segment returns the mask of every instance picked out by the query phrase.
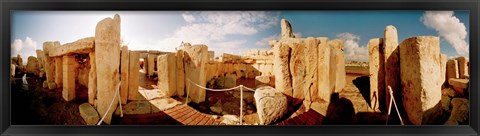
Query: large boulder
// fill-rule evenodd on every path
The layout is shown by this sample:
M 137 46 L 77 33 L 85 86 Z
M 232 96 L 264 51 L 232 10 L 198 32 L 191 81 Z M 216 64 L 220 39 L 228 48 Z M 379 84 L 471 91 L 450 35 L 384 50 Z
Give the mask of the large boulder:
M 114 97 L 116 94 L 117 85 L 119 84 L 120 74 L 119 76 L 120 60 L 120 15 L 115 15 L 113 19 L 111 18 L 106 18 L 102 20 L 97 24 L 95 34 L 95 58 L 97 77 L 97 102 L 98 100 L 97 109 L 101 117 L 102 116 L 106 115 L 104 121 L 106 124 L 110 124 L 112 115 L 114 110 L 118 103 L 118 100 L 114 100 Z M 109 108 L 110 104 L 113 101 L 112 107 Z M 111 109 L 108 112 L 107 109 Z
M 206 45 L 195 45 L 191 46 L 184 46 L 181 49 L 185 51 L 184 57 L 184 61 L 185 75 L 187 83 L 187 92 L 189 96 L 192 100 L 193 102 L 198 103 L 205 101 L 206 91 L 206 90 L 198 87 L 197 85 L 202 86 L 206 86 L 206 65 L 208 62 L 208 46 Z
M 96 125 L 100 119 L 100 118 L 96 110 L 88 103 L 84 103 L 79 106 L 80 117 L 81 116 L 83 118 L 87 125 Z
M 403 99 L 403 105 L 410 121 L 414 124 L 417 125 L 423 124 L 422 120 L 425 113 L 436 106 L 440 102 L 441 96 L 441 85 L 437 81 L 431 79 L 438 79 L 443 75 L 438 74 L 441 72 L 440 65 L 440 51 L 439 38 L 432 36 L 419 36 L 406 39 L 400 45 L 400 60 L 401 80 Z
M 266 125 L 271 124 L 277 121 L 287 112 L 288 105 L 287 98 L 284 94 L 278 91 L 277 92 L 274 88 L 267 86 L 266 86 L 256 89 L 254 96 L 255 99 L 258 116 L 259 116 L 260 124 Z
M 469 83 L 469 79 L 460 79 L 450 78 L 448 81 L 448 82 L 458 94 L 463 95 L 464 95 L 464 90 L 467 89 L 468 89 Z
M 452 111 L 449 118 L 445 124 L 448 125 L 468 125 L 469 123 L 469 100 L 464 98 L 453 98 L 451 102 Z
M 166 54 L 158 56 L 157 64 L 158 74 L 158 87 L 160 91 L 165 93 L 168 97 L 173 96 L 177 94 L 176 88 L 176 61 L 175 54 Z
M 35 75 L 38 75 L 39 73 L 39 67 L 38 60 L 37 58 L 33 56 L 29 56 L 27 62 L 26 69 L 27 73 Z
M 369 68 L 370 92 L 369 98 L 368 100 L 370 103 L 370 107 L 376 111 L 379 111 L 380 106 L 379 105 L 380 103 L 384 103 L 385 101 L 384 96 L 385 98 L 385 77 L 383 46 L 383 39 L 381 38 L 377 38 L 375 39 L 371 39 L 368 44 L 369 54 L 369 62 L 368 60 Z M 382 102 L 379 101 L 382 100 Z
M 274 76 L 256 76 L 255 79 L 255 86 L 257 87 L 266 86 L 264 85 L 268 86 L 272 86 L 273 88 L 274 84 Z

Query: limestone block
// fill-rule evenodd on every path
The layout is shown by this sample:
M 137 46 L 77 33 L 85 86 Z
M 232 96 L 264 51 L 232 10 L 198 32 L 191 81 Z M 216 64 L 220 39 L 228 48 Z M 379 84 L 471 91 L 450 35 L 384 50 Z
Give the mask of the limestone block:
M 459 78 L 463 79 L 467 77 L 468 75 L 469 77 L 468 72 L 468 62 L 469 62 L 468 58 L 464 57 L 459 57 L 455 59 L 458 61 L 459 71 Z
M 441 75 L 438 82 L 442 88 L 443 90 L 443 87 L 446 82 L 446 69 L 447 59 L 447 55 L 445 54 L 440 54 L 440 73 Z
M 37 58 L 33 56 L 29 56 L 27 62 L 26 69 L 27 73 L 34 74 L 34 75 L 38 75 L 39 73 L 38 63 L 38 59 Z
M 305 62 L 305 47 L 304 43 L 295 43 L 297 42 L 289 44 L 289 45 L 291 49 L 290 60 L 289 69 L 290 67 L 290 72 L 292 80 L 292 88 L 293 86 L 292 95 L 293 99 L 292 100 L 292 105 L 297 105 L 302 103 L 305 98 L 304 94 L 305 94 L 305 76 L 306 71 Z
M 73 100 L 75 98 L 76 78 L 77 65 L 75 63 L 75 57 L 73 56 L 63 56 L 63 80 L 63 88 L 62 95 L 64 99 L 64 100 L 69 101 Z
M 97 79 L 95 57 L 95 52 L 90 52 L 89 55 L 89 62 L 91 66 L 89 72 L 88 81 L 89 79 L 88 86 L 88 100 L 89 104 L 93 105 L 96 97 L 97 91 Z
M 288 21 L 289 20 L 283 19 L 281 21 L 281 34 L 282 38 L 295 38 L 295 34 L 294 36 L 293 31 L 291 25 Z
M 139 77 L 140 71 L 139 73 L 140 68 L 139 64 L 140 54 L 139 52 L 131 51 L 129 51 L 129 81 L 128 100 L 137 100 L 139 96 L 141 96 L 139 92 Z
M 155 60 L 157 57 L 157 55 L 152 54 L 148 54 L 147 57 L 147 64 L 148 62 L 147 69 L 147 75 L 151 77 L 152 76 L 154 75 L 155 68 L 156 64 L 155 66 Z
M 464 95 L 464 90 L 467 89 L 468 89 L 469 85 L 469 79 L 462 79 L 450 78 L 448 81 L 448 82 L 453 88 L 456 92 L 462 95 Z
M 448 59 L 446 70 L 446 74 L 447 78 L 445 79 L 449 80 L 451 78 L 459 78 L 458 61 L 459 60 L 451 59 L 449 61 Z
M 399 71 L 400 71 L 398 44 L 398 39 L 397 30 L 394 26 L 390 25 L 384 29 L 384 42 L 385 72 L 385 81 L 386 85 L 385 87 L 391 86 L 392 89 L 394 93 L 396 100 L 401 100 L 399 96 L 401 96 L 400 91 L 400 75 Z M 390 97 L 389 93 L 386 93 L 386 99 L 390 101 Z M 386 107 L 390 106 L 389 105 L 389 101 L 386 101 Z
M 55 72 L 55 63 L 53 58 L 48 55 L 50 50 L 53 50 L 56 46 L 60 44 L 59 42 L 45 42 L 43 43 L 44 57 L 45 55 L 44 62 L 44 67 L 46 75 L 46 81 L 49 82 L 54 82 Z
M 469 124 L 469 108 L 470 110 L 469 100 L 464 98 L 453 98 L 451 102 L 452 107 L 452 111 L 449 118 L 445 124 L 448 125 L 465 125 Z
M 177 95 L 180 96 L 184 96 L 185 92 L 185 72 L 183 60 L 184 58 L 184 51 L 182 50 L 177 50 L 176 55 L 176 79 L 177 77 L 176 85 Z
M 287 97 L 282 93 L 277 91 L 273 88 L 269 86 L 265 86 L 255 90 L 254 96 L 257 112 L 260 122 L 261 125 L 267 125 L 272 123 L 276 121 L 282 117 L 287 111 L 288 106 Z M 273 47 L 280 45 L 278 44 Z
M 78 83 L 83 86 L 88 87 L 89 77 L 89 71 L 91 70 L 85 67 L 81 68 L 78 68 L 77 71 L 77 83 Z
M 206 92 L 205 89 L 200 88 L 195 85 L 196 84 L 200 85 L 201 86 L 206 86 L 206 82 L 207 82 L 205 77 L 206 75 L 206 65 L 208 62 L 208 46 L 204 45 L 195 45 L 191 46 L 185 46 L 184 48 L 185 54 L 184 59 L 185 69 L 186 75 L 185 75 L 187 82 L 187 93 L 192 100 L 193 102 L 198 103 L 205 101 Z M 189 80 L 194 83 L 188 83 L 188 79 Z
M 320 99 L 320 100 L 328 102 L 330 101 L 331 94 L 333 93 L 331 85 L 332 80 L 330 80 L 330 76 L 333 76 L 333 74 L 330 74 L 330 69 L 332 69 L 330 61 L 331 61 L 330 56 L 331 52 L 330 47 L 328 43 L 328 39 L 326 38 L 316 38 L 320 40 L 320 44 L 318 47 L 318 69 L 317 67 L 318 73 L 318 92 L 314 92 L 311 94 L 315 94 L 317 95 L 312 95 L 312 100 Z
M 63 57 L 54 57 L 55 63 L 55 80 L 54 80 L 57 85 L 57 87 L 62 87 L 63 85 Z
M 44 68 L 44 63 L 43 62 L 44 56 L 44 52 L 42 50 L 38 49 L 36 51 L 36 55 L 38 60 L 39 70 Z
M 227 74 L 227 75 L 219 77 L 215 80 L 216 87 L 217 86 L 221 88 L 232 88 L 237 86 L 236 83 L 236 78 L 237 80 L 236 76 L 231 74 Z
M 120 72 L 121 81 L 120 96 L 122 104 L 126 104 L 128 99 L 129 83 L 129 66 L 130 68 L 129 59 L 129 54 L 128 46 L 122 46 L 121 49 L 121 63 L 120 61 L 121 68 L 120 66 L 121 74 Z
M 403 105 L 408 116 L 408 118 L 413 124 L 418 125 L 422 124 L 423 115 L 430 109 L 432 109 L 441 101 L 441 85 L 438 84 L 438 80 L 431 80 L 434 79 L 440 79 L 440 57 L 441 59 L 440 51 L 439 38 L 432 36 L 419 36 L 406 39 L 400 45 L 400 60 L 401 80 L 403 100 Z
M 176 80 L 177 82 L 176 75 L 176 61 L 175 54 L 166 54 L 158 56 L 157 66 L 158 70 L 158 84 L 159 91 L 164 93 L 168 95 L 165 95 L 169 97 L 176 95 Z
M 96 110 L 88 103 L 84 103 L 79 106 L 80 117 L 81 116 L 83 118 L 86 123 L 86 125 L 95 125 L 99 122 L 100 118 Z
M 284 43 L 280 42 L 275 45 L 273 49 L 274 51 L 274 60 L 275 80 L 276 90 L 283 93 L 288 96 L 291 97 L 293 94 L 291 87 L 292 89 L 292 82 L 289 65 L 289 58 L 291 49 L 289 48 L 287 44 L 282 44 Z
M 95 43 L 95 37 L 86 37 L 88 38 L 84 38 L 71 43 L 67 43 L 61 46 L 60 45 L 49 51 L 49 55 L 47 56 L 53 57 L 57 57 L 65 55 L 84 54 L 91 52 L 94 47 Z
M 381 38 L 377 38 L 375 39 L 371 39 L 368 44 L 369 54 L 369 59 L 368 61 L 369 65 L 369 69 L 370 91 L 370 97 L 368 101 L 370 103 L 370 107 L 376 111 L 379 111 L 379 104 L 381 103 L 385 103 L 385 84 L 384 80 L 385 76 L 383 47 L 383 39 Z
M 97 109 L 101 117 L 102 116 L 106 115 L 104 121 L 106 124 L 110 124 L 112 115 L 114 110 L 107 111 L 112 101 L 113 100 L 112 108 L 113 110 L 117 105 L 119 100 L 114 100 L 113 99 L 116 94 L 117 85 L 119 84 L 120 74 L 119 68 L 120 68 L 120 15 L 115 15 L 113 19 L 111 18 L 106 18 L 99 22 L 96 27 L 95 36 L 95 55 L 97 78 L 97 100 L 98 102 Z
M 305 58 L 305 68 L 306 72 L 305 81 L 306 92 L 305 99 L 304 103 L 306 108 L 309 109 L 312 102 L 313 101 L 312 96 L 313 94 L 318 92 L 318 53 L 317 48 L 318 50 L 321 41 L 317 39 L 310 37 L 308 37 L 305 41 L 305 48 L 304 52 Z
M 150 102 L 145 100 L 135 100 L 137 101 L 132 101 L 126 104 L 123 111 L 124 114 L 148 114 L 152 112 L 152 107 Z
M 331 84 L 331 86 L 333 90 L 333 92 L 338 93 L 345 87 L 346 83 L 345 61 L 345 57 L 343 51 L 343 41 L 341 40 L 336 39 L 328 42 L 331 48 L 330 55 L 330 66 L 331 66 L 330 70 L 330 74 L 334 74 L 330 76 Z
M 269 76 L 256 76 L 255 79 L 255 85 L 257 88 L 262 86 L 266 86 L 264 85 L 268 86 L 275 87 L 274 80 L 276 79 L 274 79 L 275 77 L 271 75 L 267 75 Z

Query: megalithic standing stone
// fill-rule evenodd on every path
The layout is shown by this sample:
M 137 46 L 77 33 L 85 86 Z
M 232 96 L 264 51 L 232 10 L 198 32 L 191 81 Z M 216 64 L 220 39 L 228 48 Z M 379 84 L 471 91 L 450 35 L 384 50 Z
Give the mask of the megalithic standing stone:
M 400 96 L 401 96 L 400 75 L 400 67 L 399 56 L 398 39 L 397 30 L 394 26 L 390 25 L 385 28 L 384 33 L 384 42 L 385 72 L 385 91 L 389 85 L 391 87 L 397 103 L 401 103 L 400 100 L 402 100 Z M 386 96 L 385 107 L 389 107 L 390 94 L 385 92 Z M 399 107 L 399 109 L 403 109 L 401 108 Z
M 104 19 L 98 23 L 96 27 L 95 38 L 95 60 L 97 71 L 97 99 L 98 101 L 97 110 L 102 118 L 106 114 L 105 120 L 103 120 L 106 124 L 110 124 L 112 115 L 116 108 L 119 100 L 114 100 L 114 96 L 116 95 L 116 87 L 119 83 L 120 73 L 119 69 L 120 65 L 120 15 L 115 15 L 113 19 L 109 18 Z M 112 106 L 108 112 L 107 111 L 112 100 L 113 100 Z
M 291 96 L 293 95 L 292 86 L 292 81 L 290 73 L 289 64 L 289 58 L 291 49 L 287 45 L 282 43 L 283 42 L 279 42 L 273 47 L 274 55 L 274 64 L 275 82 L 276 90 L 290 97 L 286 97 L 289 98 L 287 103 L 291 103 Z
M 285 38 L 295 38 L 291 25 L 288 21 L 289 20 L 283 19 L 281 21 L 281 31 L 282 39 Z
M 374 111 L 378 111 L 380 110 L 379 105 L 381 103 L 385 103 L 385 77 L 383 46 L 383 39 L 381 38 L 374 38 L 376 39 L 371 39 L 368 44 L 369 56 L 368 65 L 369 63 L 369 68 L 370 90 L 370 97 L 368 100 L 370 104 L 370 106 Z

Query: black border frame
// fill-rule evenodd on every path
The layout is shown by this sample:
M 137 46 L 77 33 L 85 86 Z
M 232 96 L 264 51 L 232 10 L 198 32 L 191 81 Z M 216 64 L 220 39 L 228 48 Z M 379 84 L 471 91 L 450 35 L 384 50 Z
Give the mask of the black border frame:
M 334 135 L 431 135 L 479 135 L 479 116 L 478 111 L 480 107 L 478 101 L 480 96 L 477 91 L 479 82 L 478 78 L 479 42 L 479 28 L 480 2 L 476 0 L 424 0 L 420 1 L 408 0 L 325 0 L 240 0 L 164 0 L 160 1 L 148 0 L 135 1 L 121 0 L 73 0 L 69 1 L 53 0 L 4 0 L 0 2 L 1 28 L 0 44 L 2 42 L 0 58 L 0 84 L 2 91 L 0 91 L 0 130 L 3 135 L 149 135 L 153 134 L 180 135 L 260 135 L 317 135 L 321 134 Z M 146 11 L 153 10 L 470 10 L 470 59 L 471 65 L 470 82 L 470 125 L 464 126 L 280 126 L 218 126 L 213 127 L 205 126 L 48 126 L 28 126 L 10 125 L 10 81 L 9 75 L 10 51 L 10 10 L 78 10 L 82 11 L 91 10 L 122 10 L 129 11 L 142 10 Z

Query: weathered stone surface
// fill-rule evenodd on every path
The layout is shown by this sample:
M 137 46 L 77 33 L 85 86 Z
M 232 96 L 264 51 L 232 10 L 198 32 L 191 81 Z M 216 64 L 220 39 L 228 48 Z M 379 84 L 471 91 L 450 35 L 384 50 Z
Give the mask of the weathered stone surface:
M 293 95 L 292 92 L 292 82 L 289 65 L 289 58 L 291 49 L 287 45 L 282 43 L 283 42 L 280 42 L 275 45 L 273 49 L 274 51 L 274 60 L 275 80 L 275 84 L 276 90 L 285 94 L 286 95 L 291 97 Z
M 272 86 L 272 87 L 274 86 L 274 82 L 271 81 L 273 81 L 275 77 L 273 76 L 256 76 L 255 79 L 255 86 L 257 87 L 266 86 L 264 85 L 268 86 Z
M 450 78 L 448 81 L 448 83 L 452 86 L 455 91 L 461 95 L 464 95 L 464 90 L 467 89 L 468 89 L 469 83 L 469 79 L 460 79 Z
M 445 124 L 448 125 L 465 125 L 469 124 L 469 100 L 464 98 L 453 98 L 451 102 L 452 110 L 451 114 L 449 118 Z
M 88 103 L 84 103 L 79 106 L 80 117 L 81 116 L 83 118 L 86 123 L 86 125 L 96 125 L 100 119 L 100 118 L 96 110 Z
M 205 97 L 206 93 L 205 89 L 200 88 L 193 84 L 197 84 L 201 86 L 206 86 L 206 77 L 205 79 L 206 71 L 206 65 L 208 62 L 208 46 L 204 45 L 194 45 L 192 46 L 186 46 L 182 49 L 185 51 L 184 62 L 185 69 L 186 75 L 185 75 L 187 82 L 189 80 L 194 83 L 188 83 L 187 84 L 187 89 L 189 97 L 191 98 L 193 102 L 198 103 L 205 101 Z
M 38 60 L 39 70 L 44 68 L 44 63 L 43 62 L 44 56 L 44 52 L 42 50 L 38 49 L 36 51 L 36 55 Z
M 155 67 L 156 67 L 155 63 L 155 59 L 156 59 L 158 55 L 150 54 L 148 54 L 147 59 L 147 64 L 148 62 L 147 69 L 147 75 L 151 77 L 152 76 L 154 75 Z
M 370 91 L 370 97 L 368 101 L 370 102 L 370 107 L 376 111 L 379 111 L 379 104 L 385 102 L 384 95 L 385 97 L 385 84 L 384 80 L 385 76 L 383 47 L 383 39 L 381 38 L 377 38 L 375 39 L 371 39 L 368 44 L 369 52 L 369 59 L 368 61 L 369 65 L 369 69 Z
M 52 50 L 49 52 L 49 56 L 52 57 L 56 57 L 66 55 L 81 54 L 85 54 L 91 52 L 94 47 L 95 43 L 95 37 L 86 37 L 88 38 L 84 38 L 71 43 L 67 43 L 61 46 L 56 47 Z
M 160 98 L 162 99 L 157 99 L 151 100 L 149 101 L 152 107 L 151 106 L 152 113 L 154 113 L 167 110 L 172 108 L 178 105 L 182 104 L 183 103 L 172 98 Z
M 291 25 L 288 21 L 289 20 L 283 19 L 281 21 L 281 34 L 282 38 L 295 38 L 295 34 L 294 36 L 293 31 Z
M 123 113 L 126 114 L 148 114 L 152 112 L 152 107 L 149 101 L 145 100 L 137 100 L 129 102 L 123 107 Z M 112 110 L 113 112 L 113 109 Z
M 11 64 L 10 71 L 11 77 L 14 77 L 15 75 L 15 70 L 16 66 L 13 64 Z
M 314 38 L 310 37 L 305 40 L 305 48 L 304 52 L 305 58 L 305 68 L 306 72 L 305 81 L 306 92 L 304 104 L 307 110 L 310 108 L 310 104 L 312 103 L 313 99 L 312 95 L 316 95 L 318 91 L 318 50 L 321 40 Z
M 458 94 L 451 88 L 446 88 L 442 89 L 442 95 L 447 96 L 452 98 L 456 96 Z
M 46 75 L 46 80 L 48 83 L 52 82 L 52 84 L 55 80 L 54 81 L 55 73 L 55 63 L 53 58 L 52 57 L 48 57 L 49 52 L 55 48 L 56 46 L 60 45 L 60 43 L 56 41 L 57 42 L 45 42 L 43 43 L 44 57 L 45 55 L 44 62 L 44 67 Z
M 328 43 L 328 38 L 316 38 L 320 40 L 320 44 L 318 47 L 318 70 L 318 92 L 314 92 L 311 94 L 318 94 L 316 95 L 312 95 L 314 96 L 312 100 L 316 101 L 316 99 L 319 99 L 328 102 L 330 101 L 331 94 L 334 92 L 332 92 L 331 83 L 330 76 L 334 76 L 330 73 L 331 66 L 330 57 L 331 52 L 330 47 Z
M 166 54 L 158 56 L 157 69 L 158 67 L 158 77 L 159 77 L 157 86 L 158 84 L 159 91 L 165 92 L 169 98 L 170 97 L 176 95 L 176 80 L 177 82 L 176 75 L 176 61 L 175 54 Z
M 338 93 L 345 87 L 346 83 L 345 61 L 345 57 L 343 51 L 343 41 L 338 39 L 334 39 L 336 40 L 329 41 L 328 43 L 331 48 L 330 55 L 330 74 L 334 75 L 330 75 L 331 85 L 333 92 Z
M 392 89 L 396 100 L 400 100 L 402 99 L 398 96 L 401 96 L 400 84 L 400 71 L 399 52 L 399 48 L 397 30 L 394 26 L 390 25 L 384 29 L 384 37 L 383 41 L 384 45 L 385 71 L 385 80 L 386 86 L 385 84 L 386 91 L 388 86 L 391 86 Z M 385 93 L 386 95 L 386 107 L 389 107 L 390 97 L 389 93 Z
M 293 97 L 292 101 L 292 105 L 297 105 L 302 103 L 302 102 L 305 98 L 305 76 L 306 71 L 305 62 L 305 46 L 303 42 L 299 43 L 295 42 L 296 43 L 290 43 L 289 45 L 291 49 L 290 60 L 289 69 L 290 67 L 290 72 L 292 80 L 292 97 Z
M 441 87 L 443 88 L 443 87 L 446 82 L 446 69 L 447 59 L 447 55 L 445 54 L 440 54 L 440 75 L 441 75 L 438 81 Z
M 177 95 L 180 96 L 184 96 L 185 92 L 185 72 L 183 58 L 184 60 L 184 51 L 182 50 L 177 50 L 176 55 L 176 79 L 177 77 L 176 85 Z
M 140 67 L 139 65 L 140 53 L 134 51 L 130 51 L 129 54 L 129 87 L 128 96 L 128 100 L 139 100 L 137 99 L 140 95 L 139 88 L 139 77 L 140 71 L 139 73 Z
M 459 75 L 458 71 L 459 73 L 458 66 L 458 61 L 454 59 L 449 59 L 451 60 L 448 60 L 447 64 L 446 73 L 447 79 L 445 80 L 449 80 L 451 78 L 459 78 Z
M 400 45 L 400 60 L 401 80 L 403 100 L 403 105 L 410 121 L 416 125 L 421 125 L 423 116 L 427 110 L 431 109 L 438 104 L 441 98 L 441 85 L 438 84 L 438 80 L 431 80 L 440 78 L 440 51 L 439 38 L 431 36 L 419 36 L 406 39 Z
M 229 74 L 227 74 L 227 75 L 219 77 L 215 80 L 215 84 L 217 87 L 224 88 L 232 88 L 237 86 L 236 83 L 236 78 L 237 80 L 236 76 Z
M 282 93 L 269 86 L 266 86 L 256 89 L 254 96 L 256 103 L 257 113 L 259 117 L 260 123 L 260 124 L 264 124 L 267 125 L 272 123 L 276 121 L 282 117 L 287 111 L 288 106 L 287 97 Z
M 89 104 L 93 105 L 96 98 L 97 90 L 97 80 L 96 65 L 95 56 L 95 52 L 90 52 L 89 55 L 89 62 L 91 66 L 90 69 L 89 73 L 88 92 L 88 100 Z
M 57 85 L 57 87 L 62 87 L 63 85 L 63 57 L 54 57 L 55 63 L 55 78 L 54 80 Z
M 121 68 L 120 66 L 121 74 L 121 86 L 120 95 L 122 104 L 126 104 L 127 103 L 129 87 L 129 69 L 130 65 L 129 62 L 130 58 L 129 54 L 128 46 L 122 46 L 121 49 Z
M 469 77 L 468 71 L 469 67 L 468 69 L 468 62 L 469 62 L 468 58 L 464 57 L 459 57 L 455 59 L 458 61 L 459 71 L 459 78 L 463 79 L 467 77 L 468 75 Z
M 34 75 L 38 75 L 39 73 L 38 62 L 37 58 L 33 56 L 29 56 L 27 62 L 26 69 L 27 73 L 34 74 Z
M 73 100 L 75 98 L 76 78 L 77 64 L 76 66 L 75 57 L 73 56 L 63 56 L 63 80 L 63 88 L 62 95 L 64 99 L 64 100 L 69 101 Z
M 96 27 L 95 36 L 95 57 L 97 73 L 97 98 L 98 102 L 97 109 L 101 117 L 106 114 L 104 121 L 106 124 L 110 124 L 112 115 L 114 111 L 114 109 L 107 111 L 111 102 L 113 101 L 112 107 L 116 107 L 118 103 L 118 100 L 113 100 L 113 99 L 116 94 L 116 87 L 119 83 L 120 75 L 119 76 L 120 58 L 120 15 L 115 15 L 113 19 L 111 18 L 106 18 L 99 22 Z
M 316 101 L 311 104 L 311 109 L 312 109 L 324 116 L 328 115 L 327 114 L 327 112 L 329 104 L 328 102 L 320 101 Z

